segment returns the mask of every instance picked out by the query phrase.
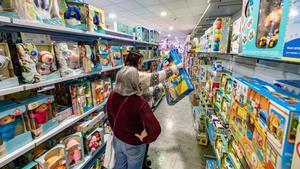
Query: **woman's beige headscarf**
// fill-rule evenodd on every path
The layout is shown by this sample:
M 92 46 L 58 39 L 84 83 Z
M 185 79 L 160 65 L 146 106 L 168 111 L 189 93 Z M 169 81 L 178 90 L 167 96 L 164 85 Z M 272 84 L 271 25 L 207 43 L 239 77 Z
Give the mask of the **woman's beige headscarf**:
M 141 95 L 141 93 L 139 87 L 139 77 L 138 70 L 134 67 L 128 66 L 124 66 L 117 74 L 116 79 L 116 83 L 114 91 L 115 92 L 123 96 L 140 95 Z

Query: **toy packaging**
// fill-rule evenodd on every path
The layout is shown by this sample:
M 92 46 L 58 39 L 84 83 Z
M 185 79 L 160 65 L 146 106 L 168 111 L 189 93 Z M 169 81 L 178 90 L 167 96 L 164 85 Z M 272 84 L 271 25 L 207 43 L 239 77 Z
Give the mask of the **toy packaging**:
M 104 85 L 102 80 L 97 80 L 91 83 L 92 90 L 93 102 L 94 107 L 99 105 L 104 102 Z
M 91 5 L 87 5 L 88 11 L 88 30 L 91 31 L 99 32 L 103 31 L 102 29 L 106 28 L 105 17 L 104 12 L 105 11 L 101 9 L 93 6 Z
M 87 4 L 80 2 L 74 2 L 71 0 L 66 0 L 66 8 L 61 8 L 61 10 L 64 14 L 65 25 L 68 27 L 85 31 L 89 30 L 88 29 L 88 14 L 89 10 L 88 9 Z
M 136 26 L 135 31 L 137 40 L 140 41 L 149 42 L 149 30 L 146 28 L 142 26 Z
M 73 134 L 69 136 L 68 136 L 61 141 L 62 144 L 64 144 L 66 153 L 66 160 L 70 168 L 71 167 L 72 167 L 84 161 L 84 149 L 83 138 L 80 132 L 76 132 L 78 133 Z
M 213 35 L 212 47 L 211 47 L 213 52 L 228 53 L 229 45 L 230 27 L 231 22 L 231 18 L 227 17 L 222 17 L 224 18 L 217 18 L 215 22 L 214 23 L 213 28 L 212 32 L 213 30 L 212 37 Z
M 110 55 L 111 53 L 112 62 L 114 67 L 118 66 L 122 66 L 123 64 L 123 59 L 122 55 L 121 48 L 120 46 L 111 46 L 111 50 Z
M 94 154 L 101 146 L 104 142 L 104 132 L 103 128 L 97 128 L 95 129 L 89 133 L 88 132 L 85 136 L 85 148 L 89 155 L 90 154 Z
M 24 123 L 23 116 L 23 115 L 26 111 L 25 105 L 23 104 L 19 104 L 12 102 L 0 102 L 1 103 L 0 108 L 0 156 L 2 156 L 8 154 L 25 145 L 31 142 L 32 140 L 31 132 L 26 130 Z
M 94 67 L 93 71 L 101 71 L 102 68 L 101 59 L 100 43 L 99 40 L 94 40 L 93 43 L 92 52 L 93 50 L 93 56 L 92 60 Z
M 274 83 L 274 85 L 278 86 L 284 89 L 285 90 L 286 90 L 299 96 L 300 96 L 300 80 L 275 80 Z
M 81 69 L 81 61 L 80 57 L 79 48 L 77 44 L 73 43 L 67 43 L 63 42 L 61 43 L 56 43 L 54 46 L 56 57 L 57 57 L 58 67 L 62 77 L 70 76 L 74 75 L 79 74 L 83 71 L 79 70 Z
M 155 38 L 154 40 L 155 36 L 154 38 L 154 32 L 155 30 L 154 29 L 150 29 L 149 32 L 149 42 L 151 43 L 155 43 Z
M 88 116 L 79 122 L 78 122 L 72 127 L 77 131 L 83 133 L 84 135 L 89 132 L 95 128 L 103 127 L 103 123 L 102 120 L 104 113 L 105 112 L 101 111 L 98 110 L 92 113 Z
M 297 11 L 300 4 L 299 0 L 277 1 L 273 1 L 271 2 L 263 0 L 256 1 L 248 0 L 244 0 L 242 15 L 243 19 L 242 20 L 241 30 L 243 45 L 243 54 L 249 56 L 254 57 L 258 57 L 270 59 L 279 59 L 292 61 L 296 62 L 300 62 L 299 45 L 299 32 L 298 28 L 300 24 L 299 19 L 299 15 L 296 11 Z
M 104 92 L 104 99 L 107 100 L 112 90 L 112 85 L 111 87 L 112 83 L 111 85 L 111 79 L 109 78 L 107 78 L 103 80 Z
M 99 49 L 101 56 L 100 61 L 102 65 L 103 68 L 111 68 L 112 66 L 112 61 L 111 57 L 109 53 L 109 48 L 108 41 L 106 40 L 100 40 L 100 44 Z
M 206 163 L 206 169 L 219 169 L 218 164 L 217 166 L 217 161 L 215 160 L 207 160 Z
M 92 71 L 94 67 L 94 65 L 92 61 L 92 51 L 90 46 L 85 44 L 81 44 L 80 47 L 80 57 L 82 60 L 83 67 L 83 71 L 87 73 Z
M 31 21 L 36 21 L 37 19 L 37 17 L 34 4 L 33 1 L 14 0 L 2 0 L 0 3 L 0 15 L 12 18 L 14 18 Z
M 57 25 L 64 25 L 63 19 L 63 15 L 62 17 L 59 9 L 66 5 L 65 4 L 62 0 L 35 0 L 32 2 L 34 6 L 34 11 L 38 20 L 48 24 Z
M 179 74 L 177 75 L 173 75 L 169 78 L 165 84 L 167 94 L 166 95 L 167 102 L 170 106 L 175 104 L 187 95 L 194 90 L 194 87 L 191 80 L 190 80 L 189 76 L 185 70 L 186 69 L 179 69 Z M 181 63 L 181 59 L 178 53 L 178 50 L 174 49 L 172 49 L 169 56 L 165 56 L 162 63 L 161 62 L 161 67 L 163 70 L 166 66 L 170 66 L 174 65 L 179 64 Z M 168 63 L 168 65 L 165 64 Z
M 299 121 L 300 123 L 300 118 L 299 118 L 297 130 L 297 134 L 296 136 L 294 149 L 294 153 L 292 161 L 292 165 L 291 168 L 294 169 L 292 168 L 297 168 L 297 165 L 299 168 L 300 164 L 300 127 L 299 123 L 300 125 Z
M 54 101 L 54 96 L 50 95 L 48 95 L 40 94 L 35 96 L 27 98 L 19 102 L 26 105 L 27 112 L 24 115 L 24 117 L 26 128 L 32 132 L 34 136 L 39 136 L 45 133 L 46 133 L 58 125 L 58 121 L 55 119 L 54 108 L 52 104 Z
M 241 53 L 241 49 L 242 45 L 241 40 L 241 18 L 237 19 L 237 20 L 233 22 L 233 26 L 231 38 L 231 48 L 230 53 L 237 54 Z
M 90 84 L 90 82 L 83 82 L 79 83 L 73 84 L 69 86 L 70 90 L 72 103 L 73 113 L 76 115 L 80 115 L 89 110 L 93 107 L 92 92 Z
M 66 152 L 65 148 L 67 148 L 62 144 L 58 144 L 50 150 L 48 151 L 43 155 L 37 159 L 35 160 L 38 164 L 40 169 L 67 169 L 69 166 L 66 160 L 67 160 Z
M 71 107 L 61 105 L 57 105 L 56 104 L 57 108 L 55 115 L 55 119 L 59 121 L 60 122 L 61 122 L 66 119 L 70 117 L 73 114 L 72 109 Z M 61 96 L 62 94 L 60 93 L 59 95 Z
M 18 79 L 15 74 L 14 71 L 11 58 L 10 52 L 7 43 L 0 43 L 0 89 L 1 89 L 18 86 L 19 84 Z
M 114 30 L 118 32 L 124 33 L 129 35 L 133 35 L 133 28 L 129 26 L 119 22 L 114 22 Z

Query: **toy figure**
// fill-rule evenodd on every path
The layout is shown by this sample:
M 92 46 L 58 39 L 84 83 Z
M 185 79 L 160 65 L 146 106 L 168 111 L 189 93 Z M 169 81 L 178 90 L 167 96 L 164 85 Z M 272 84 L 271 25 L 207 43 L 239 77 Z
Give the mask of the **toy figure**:
M 67 155 L 67 159 L 70 165 L 75 164 L 81 161 L 82 157 L 81 156 L 81 149 L 80 144 L 77 140 L 73 139 L 71 139 L 67 142 L 66 147 Z
M 46 122 L 47 122 L 49 111 L 49 109 L 48 104 L 44 103 L 40 105 L 40 106 L 33 110 L 32 115 L 31 113 L 31 118 L 34 118 L 36 120 L 37 128 L 38 128 L 43 124 Z
M 53 63 L 55 62 L 55 58 L 54 57 L 50 52 L 46 51 L 41 51 L 39 54 L 39 62 L 37 66 L 38 68 L 38 72 L 42 75 L 48 75 L 52 73 L 52 72 L 56 70 L 56 68 L 54 64 Z
M 96 131 L 92 136 L 91 140 L 89 142 L 89 148 L 92 153 L 96 151 L 97 149 L 101 144 L 101 140 L 100 136 L 101 138 L 100 132 Z
M 17 124 L 15 115 L 10 115 L 6 116 L 0 119 L 0 137 L 4 142 L 8 141 L 14 137 L 15 136 L 15 132 L 16 126 Z
M 41 81 L 41 75 L 37 72 L 36 65 L 38 61 L 38 52 L 36 48 L 33 44 L 21 44 L 21 43 L 16 45 L 17 49 L 17 52 L 19 59 L 20 64 L 22 68 L 21 71 L 22 71 L 22 75 L 25 80 L 25 82 L 32 83 L 36 83 Z

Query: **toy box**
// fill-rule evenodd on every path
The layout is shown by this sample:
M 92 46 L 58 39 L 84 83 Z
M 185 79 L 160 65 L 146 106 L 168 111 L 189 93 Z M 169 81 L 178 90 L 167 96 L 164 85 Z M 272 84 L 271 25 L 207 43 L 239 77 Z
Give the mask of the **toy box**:
M 73 113 L 76 115 L 80 115 L 89 110 L 93 107 L 92 92 L 90 84 L 90 82 L 79 82 L 81 83 L 71 84 L 69 87 L 72 103 Z
M 85 44 L 81 44 L 80 47 L 80 57 L 82 60 L 83 67 L 83 71 L 87 73 L 92 71 L 94 67 L 94 65 L 92 61 L 93 55 L 92 56 L 92 51 L 90 46 Z
M 0 43 L 0 64 L 1 62 L 0 71 L 0 89 L 1 89 L 18 86 L 19 84 L 18 79 L 15 74 L 14 71 L 11 58 L 10 52 L 7 43 Z
M 173 75 L 169 78 L 167 83 L 165 83 L 166 91 L 167 92 L 166 97 L 168 104 L 173 105 L 175 104 L 183 98 L 194 90 L 194 87 L 185 69 L 179 69 L 179 74 L 177 75 Z M 165 56 L 162 63 L 161 64 L 161 69 L 164 69 L 165 67 L 166 66 L 170 66 L 181 63 L 181 58 L 178 53 L 178 49 L 172 49 L 169 56 Z M 165 63 L 169 63 L 168 65 L 165 65 Z
M 89 30 L 88 29 L 88 14 L 89 10 L 88 9 L 88 5 L 84 3 L 80 2 L 74 2 L 71 0 L 65 0 L 66 6 L 67 7 L 61 6 L 62 8 L 60 9 L 63 14 L 64 12 L 64 16 L 65 24 L 66 26 L 71 28 L 78 29 L 85 31 Z
M 48 151 L 43 155 L 37 159 L 35 160 L 38 164 L 40 169 L 65 169 L 69 168 L 69 166 L 66 160 L 66 154 L 65 147 L 63 144 L 59 144 L 57 145 Z
M 242 42 L 241 39 L 241 18 L 237 19 L 237 20 L 233 22 L 233 26 L 231 38 L 231 48 L 230 53 L 237 54 L 241 53 Z
M 28 130 L 32 132 L 34 136 L 39 136 L 46 133 L 57 126 L 58 125 L 58 121 L 53 117 L 55 117 L 53 104 L 54 100 L 54 96 L 50 95 L 48 95 L 40 94 L 35 96 L 27 98 L 19 102 L 26 105 L 27 112 L 24 115 L 25 124 L 27 129 Z
M 300 39 L 298 35 L 299 31 L 297 28 L 300 24 L 299 19 L 299 14 L 296 12 L 300 4 L 300 2 L 296 0 L 280 1 L 275 1 L 269 2 L 262 0 L 259 1 L 245 0 L 243 6 L 243 14 L 242 12 L 243 21 L 241 27 L 242 38 L 243 44 L 243 54 L 249 56 L 256 57 L 260 57 L 270 59 L 280 59 L 298 62 L 300 62 L 299 47 L 299 41 Z
M 81 68 L 82 62 L 80 58 L 79 48 L 77 44 L 75 43 L 70 43 L 62 42 L 60 43 L 56 43 L 54 46 L 56 56 L 59 70 L 61 74 L 62 77 L 71 76 L 79 74 L 82 72 Z
M 111 52 L 110 52 L 112 60 L 113 66 L 122 66 L 123 62 L 122 52 L 121 51 L 121 47 L 119 46 L 111 46 Z
M 30 131 L 26 131 L 25 125 L 24 124 L 23 115 L 26 111 L 26 108 L 24 104 L 19 104 L 12 102 L 1 102 L 0 109 L 0 156 L 6 155 L 31 142 L 32 140 L 31 132 Z
M 66 161 L 69 167 L 73 167 L 78 164 L 84 161 L 84 147 L 82 134 L 79 132 L 76 133 L 71 135 L 65 138 L 60 142 L 65 146 L 66 156 Z
M 112 90 L 112 86 L 111 79 L 110 78 L 106 78 L 103 80 L 104 92 L 104 99 L 107 100 Z
M 278 86 L 284 89 L 285 90 L 286 90 L 299 96 L 300 96 L 300 80 L 275 80 L 274 83 L 274 85 Z
M 129 26 L 119 22 L 114 22 L 114 30 L 118 32 L 124 33 L 129 35 L 133 35 L 133 28 Z
M 59 121 L 60 122 L 61 122 L 66 119 L 70 117 L 73 113 L 72 108 L 67 106 L 60 105 L 56 105 L 57 109 L 55 115 L 55 119 Z M 59 97 L 60 96 L 63 94 L 59 93 Z
M 79 132 L 80 132 L 85 135 L 87 133 L 91 131 L 96 128 L 103 127 L 103 123 L 102 121 L 104 113 L 103 111 L 96 111 L 90 114 L 90 115 L 79 122 L 78 122 L 74 125 L 74 129 Z
M 94 67 L 93 71 L 101 71 L 102 67 L 101 61 L 101 57 L 100 44 L 99 40 L 94 40 L 93 43 L 92 49 L 93 55 L 92 60 Z
M 231 18 L 227 17 L 223 17 L 221 18 L 217 18 L 215 22 L 214 23 L 212 33 L 213 40 L 212 43 L 212 49 L 211 51 L 213 52 L 228 53 L 229 45 L 230 27 L 231 22 Z
M 106 40 L 100 40 L 99 49 L 101 56 L 100 60 L 101 59 L 100 63 L 101 62 L 103 68 L 111 68 L 112 66 L 112 59 L 109 53 L 109 48 L 108 41 Z
M 160 33 L 158 31 L 154 30 L 154 42 L 152 43 L 158 43 L 159 41 L 159 35 Z
M 15 18 L 25 20 L 33 21 L 37 21 L 37 16 L 35 10 L 33 1 L 14 0 L 4 0 L 0 2 L 0 14 L 1 16 L 5 16 L 11 18 Z
M 97 7 L 95 7 L 91 5 L 87 5 L 88 13 L 88 30 L 90 31 L 101 32 L 101 34 L 106 27 L 105 19 L 104 10 Z
M 31 1 L 34 7 L 34 11 L 36 15 L 37 20 L 38 20 L 45 23 L 55 25 L 64 25 L 63 16 L 61 15 L 60 8 L 65 7 L 66 7 L 66 5 L 63 0 L 33 0 L 35 1 Z
M 200 145 L 204 146 L 208 146 L 208 137 L 206 133 L 199 133 L 197 136 L 197 143 Z
M 149 42 L 151 43 L 155 43 L 155 36 L 154 38 L 155 34 L 154 36 L 155 30 L 154 29 L 150 29 L 149 32 Z
M 101 149 L 101 145 L 104 144 L 104 132 L 103 128 L 97 128 L 93 130 L 85 135 L 84 138 L 85 138 L 84 141 L 86 152 L 89 154 L 94 154 L 100 147 Z
M 219 168 L 218 164 L 216 160 L 207 160 L 206 163 L 206 169 L 219 169 Z
M 140 41 L 149 42 L 149 30 L 146 28 L 142 26 L 136 26 L 135 31 L 137 40 Z
M 299 123 L 300 125 L 299 121 L 300 123 L 300 118 L 299 118 L 297 130 L 297 133 L 295 141 L 294 152 L 292 161 L 292 165 L 291 168 L 294 169 L 292 168 L 297 168 L 297 165 L 299 168 L 300 164 L 300 127 Z
M 102 80 L 95 80 L 97 81 L 91 82 L 92 93 L 93 99 L 93 103 L 94 107 L 99 105 L 104 102 L 104 85 Z

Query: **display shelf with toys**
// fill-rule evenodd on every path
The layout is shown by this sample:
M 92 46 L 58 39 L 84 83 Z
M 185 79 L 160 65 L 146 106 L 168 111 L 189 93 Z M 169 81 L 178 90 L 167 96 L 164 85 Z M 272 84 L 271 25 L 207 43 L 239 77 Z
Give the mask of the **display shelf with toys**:
M 157 58 L 147 59 L 143 61 L 144 63 L 148 62 L 157 61 L 161 59 L 160 57 Z

